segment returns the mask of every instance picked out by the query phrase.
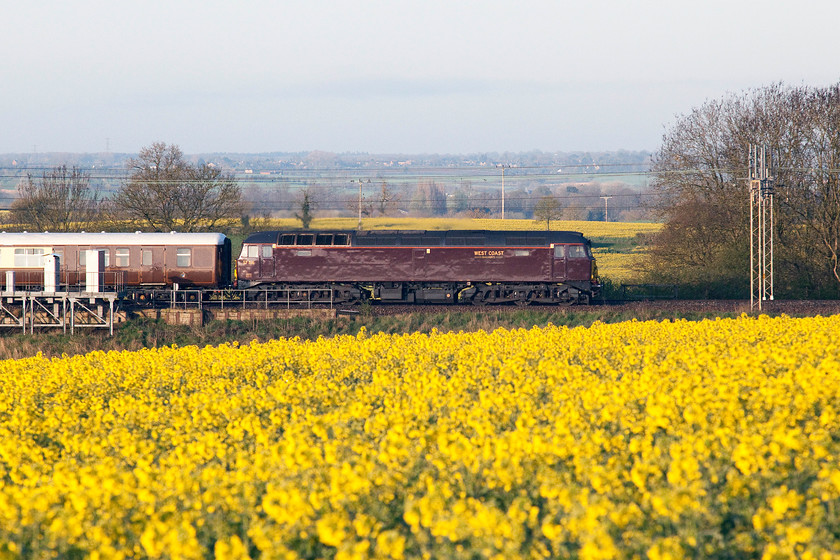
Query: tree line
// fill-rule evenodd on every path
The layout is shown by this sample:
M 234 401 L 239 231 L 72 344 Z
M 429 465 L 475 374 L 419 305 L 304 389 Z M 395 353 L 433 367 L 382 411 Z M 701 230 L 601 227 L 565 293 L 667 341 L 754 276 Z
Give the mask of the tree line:
M 114 197 L 105 199 L 91 186 L 90 175 L 75 167 L 59 166 L 43 172 L 40 177 L 26 176 L 18 186 L 19 197 L 11 204 L 11 218 L 17 225 L 37 231 L 65 232 L 90 230 L 101 227 L 111 229 L 141 229 L 155 231 L 181 231 L 192 232 L 223 227 L 240 218 L 243 207 L 241 188 L 232 175 L 207 164 L 189 164 L 178 146 L 158 142 L 140 150 L 138 157 L 130 159 L 127 165 L 130 171 L 129 177 L 120 187 Z
M 461 181 L 456 188 L 430 178 L 418 178 L 415 183 L 390 184 L 385 178 L 343 180 L 344 185 L 321 184 L 314 182 L 303 188 L 253 186 L 246 191 L 233 174 L 201 160 L 191 164 L 178 146 L 159 142 L 139 150 L 139 155 L 126 161 L 127 177 L 110 196 L 104 197 L 91 183 L 91 175 L 76 167 L 58 166 L 43 172 L 41 176 L 26 175 L 18 185 L 18 198 L 12 203 L 10 227 L 35 231 L 89 231 L 97 229 L 120 230 L 140 229 L 150 231 L 248 230 L 266 224 L 268 218 L 286 216 L 298 219 L 302 227 L 308 228 L 314 216 L 359 215 L 363 217 L 403 215 L 426 216 L 490 217 L 501 213 L 499 188 L 474 186 L 470 180 Z M 509 188 L 505 200 L 505 215 L 510 218 L 532 218 L 547 224 L 559 219 L 603 219 L 599 205 L 602 186 L 595 184 L 551 188 L 543 186 Z M 612 213 L 613 218 L 640 203 L 633 195 L 624 199 L 628 208 L 617 202 Z
M 666 133 L 652 167 L 655 198 L 654 208 L 664 225 L 662 232 L 652 241 L 650 279 L 681 284 L 689 295 L 716 297 L 747 297 L 749 293 L 750 232 L 750 203 L 747 176 L 750 144 L 768 145 L 775 158 L 775 290 L 778 297 L 838 297 L 840 291 L 840 83 L 826 87 L 790 86 L 775 84 L 709 101 L 679 117 Z

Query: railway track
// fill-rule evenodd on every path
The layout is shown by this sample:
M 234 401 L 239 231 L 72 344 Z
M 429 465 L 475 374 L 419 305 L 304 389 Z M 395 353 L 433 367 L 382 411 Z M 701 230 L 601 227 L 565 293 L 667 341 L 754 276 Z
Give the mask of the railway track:
M 351 315 L 365 314 L 375 316 L 401 315 L 415 313 L 431 314 L 450 313 L 454 311 L 461 313 L 513 313 L 525 310 L 532 311 L 554 312 L 563 314 L 592 312 L 608 309 L 613 312 L 625 312 L 632 315 L 634 311 L 642 315 L 654 311 L 682 314 L 739 313 L 751 313 L 749 300 L 665 300 L 639 301 L 608 300 L 596 302 L 590 306 L 531 305 L 526 307 L 511 305 L 498 305 L 479 307 L 464 305 L 422 305 L 380 304 L 362 307 L 339 306 L 339 313 Z M 777 300 L 762 302 L 762 310 L 754 309 L 752 313 L 765 313 L 797 315 L 827 315 L 840 314 L 840 300 Z

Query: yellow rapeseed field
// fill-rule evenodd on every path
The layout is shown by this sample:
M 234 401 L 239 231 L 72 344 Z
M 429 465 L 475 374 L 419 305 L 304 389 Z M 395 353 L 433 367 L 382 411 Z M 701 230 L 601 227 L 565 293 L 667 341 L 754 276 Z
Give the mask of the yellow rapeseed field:
M 630 252 L 614 252 L 604 249 L 595 248 L 593 252 L 598 268 L 601 279 L 608 279 L 616 284 L 623 283 L 632 283 L 642 277 L 645 272 L 646 260 L 647 255 L 645 251 L 636 249 Z
M 505 219 L 429 218 L 409 218 L 375 217 L 363 219 L 363 229 L 419 229 L 432 230 L 465 229 L 508 231 L 527 230 L 545 230 L 545 223 L 531 219 Z M 551 222 L 551 231 L 579 231 L 589 238 L 632 238 L 641 233 L 648 234 L 657 233 L 663 226 L 658 223 L 579 221 L 557 220 Z M 358 225 L 358 218 L 346 217 L 344 218 L 315 218 L 311 225 L 311 229 L 356 229 Z M 293 228 L 300 227 L 300 220 L 291 218 L 267 220 L 260 228 Z
M 169 348 L 48 360 L 41 357 L 0 363 L 0 556 L 7 558 L 507 558 L 837 558 L 840 547 L 840 318 L 742 318 L 730 320 L 627 323 L 492 332 L 346 336 L 314 341 L 284 340 L 247 346 Z

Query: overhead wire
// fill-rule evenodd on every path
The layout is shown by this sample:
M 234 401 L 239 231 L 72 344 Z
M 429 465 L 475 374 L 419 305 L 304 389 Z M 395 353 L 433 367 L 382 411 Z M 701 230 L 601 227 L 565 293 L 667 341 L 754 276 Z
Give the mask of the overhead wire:
M 358 189 L 359 184 L 375 189 L 383 183 L 404 186 L 408 184 L 439 180 L 457 185 L 459 189 L 476 189 L 475 203 L 500 204 L 503 196 L 487 192 L 500 186 L 504 169 L 504 182 L 512 189 L 522 189 L 521 182 L 543 182 L 541 186 L 557 188 L 574 187 L 582 183 L 600 183 L 613 178 L 630 177 L 650 179 L 665 175 L 687 175 L 699 173 L 720 173 L 735 175 L 741 171 L 724 168 L 650 169 L 650 162 L 606 162 L 592 162 L 499 166 L 494 164 L 444 167 L 424 166 L 396 167 L 389 166 L 324 168 L 264 168 L 248 173 L 240 169 L 231 175 L 243 187 L 276 187 L 288 189 L 321 191 L 343 189 Z M 121 183 L 130 179 L 130 170 L 122 168 L 77 167 L 90 181 L 106 182 L 104 190 L 116 191 Z M 39 172 L 43 174 L 55 169 L 55 166 L 7 166 L 0 166 L 0 180 L 20 180 Z M 600 208 L 599 193 L 569 192 L 551 195 L 562 201 L 586 200 L 592 203 L 576 206 L 566 204 L 565 208 L 580 209 Z M 321 209 L 342 210 L 359 203 L 354 195 L 317 203 Z M 641 200 L 658 196 L 637 184 L 627 186 L 639 192 L 621 193 L 612 191 L 611 197 Z M 276 210 L 287 210 L 294 201 L 273 201 L 257 196 L 247 201 L 271 206 Z M 17 195 L 0 193 L 0 210 L 8 210 Z M 504 196 L 504 201 L 515 203 L 526 200 L 534 200 L 533 196 L 518 196 L 514 190 Z M 779 171 L 811 172 L 818 171 L 831 173 L 838 171 L 812 168 L 779 168 Z M 643 204 L 614 203 L 617 210 L 641 208 Z M 377 204 L 377 198 L 363 197 L 364 204 Z M 410 199 L 400 201 L 404 206 L 412 205 Z M 117 187 L 112 183 L 108 189 L 107 181 L 117 182 Z

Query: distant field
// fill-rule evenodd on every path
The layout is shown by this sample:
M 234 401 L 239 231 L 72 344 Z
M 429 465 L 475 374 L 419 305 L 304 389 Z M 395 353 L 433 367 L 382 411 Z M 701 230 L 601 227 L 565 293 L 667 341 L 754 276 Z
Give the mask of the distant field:
M 607 249 L 594 249 L 593 252 L 596 259 L 600 275 L 602 279 L 608 279 L 615 284 L 627 284 L 640 282 L 642 273 L 646 260 L 646 253 L 642 250 L 638 249 L 628 252 L 611 251 Z
M 412 229 L 435 230 L 458 229 L 517 230 L 545 230 L 544 224 L 535 220 L 523 219 L 510 219 L 506 220 L 492 219 L 434 218 L 405 218 L 378 217 L 363 219 L 363 229 Z M 568 221 L 558 220 L 551 223 L 551 231 L 568 230 L 579 231 L 588 237 L 619 238 L 633 237 L 640 233 L 657 233 L 661 228 L 661 224 L 653 223 L 603 222 L 589 221 Z M 358 218 L 315 218 L 311 225 L 311 229 L 357 229 Z M 292 228 L 301 226 L 299 220 L 288 218 L 286 219 L 272 219 L 267 222 L 267 227 Z

